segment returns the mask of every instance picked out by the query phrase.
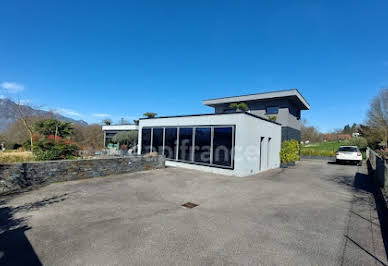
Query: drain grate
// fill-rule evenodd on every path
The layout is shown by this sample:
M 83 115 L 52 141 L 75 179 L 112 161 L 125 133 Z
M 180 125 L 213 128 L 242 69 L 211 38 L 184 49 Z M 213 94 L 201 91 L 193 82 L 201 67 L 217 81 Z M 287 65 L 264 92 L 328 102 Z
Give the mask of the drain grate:
M 196 207 L 200 205 L 194 203 L 188 202 L 186 203 L 180 206 L 182 206 L 186 208 L 190 208 L 191 209 Z

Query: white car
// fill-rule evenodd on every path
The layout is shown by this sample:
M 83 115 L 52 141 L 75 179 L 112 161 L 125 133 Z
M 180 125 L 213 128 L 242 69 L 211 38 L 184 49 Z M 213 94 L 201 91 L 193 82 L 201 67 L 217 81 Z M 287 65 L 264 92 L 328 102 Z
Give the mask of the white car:
M 340 146 L 336 154 L 336 161 L 337 163 L 342 162 L 352 162 L 356 163 L 361 166 L 362 164 L 362 154 L 357 146 Z

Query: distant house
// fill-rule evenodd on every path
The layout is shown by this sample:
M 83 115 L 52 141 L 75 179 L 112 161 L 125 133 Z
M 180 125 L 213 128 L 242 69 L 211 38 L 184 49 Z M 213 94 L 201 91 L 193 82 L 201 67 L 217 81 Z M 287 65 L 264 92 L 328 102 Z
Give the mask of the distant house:
M 299 141 L 301 140 L 301 128 L 302 124 L 301 119 L 301 110 L 310 110 L 310 106 L 305 99 L 297 89 L 290 89 L 292 90 L 272 91 L 274 92 L 261 93 L 237 96 L 219 98 L 204 100 L 203 104 L 214 108 L 215 113 L 219 114 L 224 113 L 232 113 L 237 111 L 229 106 L 233 103 L 245 103 L 248 107 L 248 112 L 258 116 L 265 117 L 277 120 L 274 120 L 282 125 L 282 141 L 286 140 L 295 139 Z
M 349 140 L 353 137 L 349 134 L 342 134 L 332 133 L 328 133 L 324 135 L 324 140 L 327 141 L 338 141 Z

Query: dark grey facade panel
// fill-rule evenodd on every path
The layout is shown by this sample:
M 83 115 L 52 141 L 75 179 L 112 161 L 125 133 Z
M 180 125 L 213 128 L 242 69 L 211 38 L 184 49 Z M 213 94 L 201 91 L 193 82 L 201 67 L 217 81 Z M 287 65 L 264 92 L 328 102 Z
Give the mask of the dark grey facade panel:
M 282 127 L 282 142 L 288 140 L 294 139 L 300 142 L 301 140 L 301 131 L 290 127 Z

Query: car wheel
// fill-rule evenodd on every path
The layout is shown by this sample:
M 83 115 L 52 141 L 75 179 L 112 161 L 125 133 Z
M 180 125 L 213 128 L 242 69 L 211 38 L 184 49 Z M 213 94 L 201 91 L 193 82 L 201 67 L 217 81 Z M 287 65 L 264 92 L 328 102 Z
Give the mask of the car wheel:
M 339 164 L 340 162 L 340 160 L 336 159 L 336 164 Z
M 362 161 L 359 161 L 357 165 L 360 166 L 362 166 Z

